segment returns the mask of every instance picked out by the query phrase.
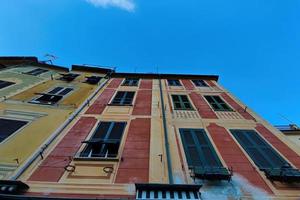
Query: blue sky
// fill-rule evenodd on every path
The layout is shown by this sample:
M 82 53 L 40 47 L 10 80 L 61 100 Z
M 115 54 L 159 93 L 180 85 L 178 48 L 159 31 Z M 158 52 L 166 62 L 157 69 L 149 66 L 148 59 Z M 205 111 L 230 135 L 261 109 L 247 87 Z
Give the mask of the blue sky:
M 156 72 L 181 73 L 214 74 L 220 75 L 220 83 L 250 107 L 273 124 L 288 124 L 279 114 L 300 125 L 300 91 L 299 87 L 300 83 L 300 1 L 296 0 L 225 0 L 74 0 L 2 0 L 0 16 L 0 55 L 34 55 L 43 60 L 46 53 L 54 54 L 59 57 L 54 64 L 69 66 L 73 64 L 91 64 L 117 67 L 118 71 Z

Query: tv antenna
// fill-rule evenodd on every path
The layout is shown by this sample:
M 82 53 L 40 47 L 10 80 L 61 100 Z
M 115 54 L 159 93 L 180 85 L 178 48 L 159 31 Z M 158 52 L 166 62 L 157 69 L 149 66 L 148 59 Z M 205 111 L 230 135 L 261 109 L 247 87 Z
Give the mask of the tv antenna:
M 58 59 L 58 57 L 52 54 L 48 54 L 48 53 L 43 56 L 45 57 L 48 59 L 42 62 L 47 63 L 50 62 L 48 63 L 53 64 L 53 61 L 57 59 Z

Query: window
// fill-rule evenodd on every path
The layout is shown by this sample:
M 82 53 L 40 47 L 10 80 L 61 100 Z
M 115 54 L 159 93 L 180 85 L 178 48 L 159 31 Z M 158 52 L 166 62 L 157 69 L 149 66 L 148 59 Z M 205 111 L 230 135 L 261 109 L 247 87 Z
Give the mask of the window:
M 112 105 L 132 105 L 132 103 L 134 96 L 135 92 L 121 91 L 119 91 L 115 96 L 112 102 Z
M 8 119 L 0 118 L 0 143 L 10 136 L 11 135 L 17 131 L 28 123 L 27 121 L 23 121 Z
M 181 84 L 179 80 L 175 79 L 173 80 L 166 80 L 168 81 L 168 85 L 171 86 L 181 86 Z
M 89 76 L 91 77 L 86 77 L 86 81 L 85 82 L 93 85 L 98 84 L 102 77 L 96 76 Z
M 60 74 L 63 76 L 59 79 L 61 80 L 69 82 L 73 81 L 78 75 L 79 77 L 79 74 L 69 73 L 67 74 Z
M 280 168 L 286 164 L 287 162 L 268 144 L 258 133 L 253 130 L 230 130 L 230 131 L 243 148 L 251 158 L 258 167 L 262 170 L 270 168 Z
M 125 86 L 138 86 L 139 80 L 138 78 L 126 78 L 123 83 L 122 85 Z
M 124 130 L 125 130 L 126 122 L 99 122 L 99 123 L 93 135 L 88 141 L 86 141 L 82 142 L 87 144 L 83 151 L 80 153 L 80 157 L 89 157 L 110 158 L 115 158 L 118 156 L 118 152 L 122 137 Z
M 192 80 L 193 83 L 198 87 L 208 87 L 207 83 L 203 80 Z
M 14 82 L 4 81 L 0 80 L 0 89 L 2 89 L 11 85 L 16 84 Z
M 188 95 L 172 95 L 172 98 L 175 111 L 176 110 L 193 110 L 192 105 L 191 105 L 187 96 Z
M 205 98 L 213 108 L 216 111 L 234 111 L 218 96 L 205 96 Z
M 32 75 L 36 76 L 46 72 L 48 72 L 48 70 L 39 68 L 35 69 L 34 69 L 30 71 L 26 72 L 25 73 L 25 74 Z
M 73 90 L 73 88 L 57 87 L 55 87 L 55 88 L 46 93 L 36 93 L 40 95 L 42 95 L 34 100 L 30 101 L 30 103 L 35 103 L 39 104 L 52 105 L 56 103 L 62 99 L 62 98 Z
M 230 179 L 230 174 L 226 168 L 224 168 L 206 133 L 203 129 L 189 129 L 181 128 L 179 130 L 184 148 L 185 153 L 189 168 L 194 170 L 195 176 L 204 179 Z M 215 175 L 219 175 L 215 177 Z

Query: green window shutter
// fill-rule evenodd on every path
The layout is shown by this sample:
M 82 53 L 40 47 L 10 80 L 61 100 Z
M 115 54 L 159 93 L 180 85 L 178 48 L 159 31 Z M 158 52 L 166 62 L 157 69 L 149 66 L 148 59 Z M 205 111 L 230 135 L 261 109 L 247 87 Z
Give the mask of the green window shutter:
M 277 153 L 258 133 L 253 130 L 229 130 L 232 134 L 247 153 L 258 167 L 262 170 L 278 168 L 280 168 L 289 163 Z
M 172 98 L 175 111 L 176 110 L 193 110 L 193 108 L 187 96 L 188 95 L 172 95 Z
M 198 166 L 203 167 L 222 167 L 222 164 L 208 137 L 203 129 L 180 129 L 181 138 L 183 143 L 184 148 L 189 167 L 194 167 Z
M 230 180 L 232 175 L 229 170 L 224 167 L 223 166 L 214 148 L 208 137 L 203 129 L 179 129 L 183 145 L 189 168 L 191 169 L 194 175 L 193 176 L 200 179 L 213 180 Z

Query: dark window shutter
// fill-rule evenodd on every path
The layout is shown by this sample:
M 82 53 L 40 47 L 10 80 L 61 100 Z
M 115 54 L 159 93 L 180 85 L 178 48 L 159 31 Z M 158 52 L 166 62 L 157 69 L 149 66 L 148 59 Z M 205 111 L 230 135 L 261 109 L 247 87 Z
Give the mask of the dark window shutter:
M 14 84 L 16 83 L 5 81 L 0 80 L 0 89 L 7 87 Z
M 22 127 L 24 126 L 29 122 L 16 120 L 6 119 L 0 118 L 0 142 L 1 142 L 14 133 Z
M 276 168 L 280 168 L 286 164 L 289 164 L 284 159 L 256 132 L 253 130 L 230 130 L 230 131 L 243 148 L 251 158 L 258 167 L 262 170 Z
M 180 132 L 184 148 L 188 163 L 189 167 L 222 167 L 221 161 L 219 159 L 211 143 L 204 130 L 202 129 L 180 129 Z

